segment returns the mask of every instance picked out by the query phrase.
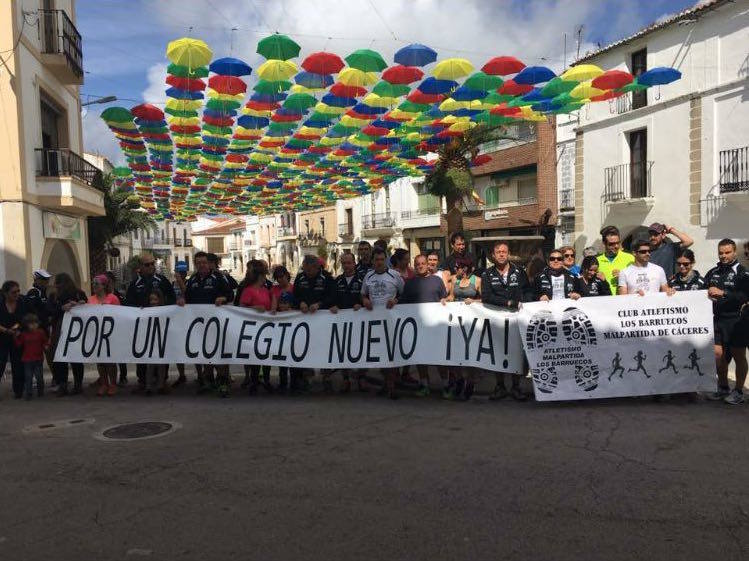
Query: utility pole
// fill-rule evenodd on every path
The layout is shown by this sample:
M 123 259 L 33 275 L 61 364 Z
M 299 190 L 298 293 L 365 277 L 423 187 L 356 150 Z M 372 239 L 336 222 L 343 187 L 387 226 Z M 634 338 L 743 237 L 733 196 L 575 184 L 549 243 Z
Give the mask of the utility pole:
M 579 59 L 580 55 L 580 49 L 582 41 L 582 34 L 584 26 L 582 24 L 578 26 L 577 31 L 577 49 L 576 60 Z

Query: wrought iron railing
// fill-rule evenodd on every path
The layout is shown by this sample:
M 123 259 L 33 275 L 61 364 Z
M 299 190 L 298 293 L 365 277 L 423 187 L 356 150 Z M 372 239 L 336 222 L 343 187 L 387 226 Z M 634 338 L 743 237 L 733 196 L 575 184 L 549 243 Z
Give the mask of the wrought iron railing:
M 182 241 L 184 241 L 184 246 L 187 247 L 192 247 L 193 243 L 191 238 L 188 238 Z
M 65 55 L 69 66 L 78 78 L 83 77 L 82 56 L 82 42 L 80 34 L 75 26 L 63 10 L 39 10 L 42 34 L 42 52 L 47 53 Z
M 745 147 L 719 151 L 720 192 L 725 193 L 745 191 L 749 190 L 749 146 Z
M 279 227 L 277 230 L 277 237 L 287 237 L 296 236 L 296 233 L 295 228 L 291 227 Z
M 559 209 L 563 211 L 564 210 L 570 210 L 575 208 L 575 196 L 574 189 L 564 189 L 560 190 L 559 195 Z
M 102 175 L 102 172 L 95 166 L 86 161 L 79 155 L 67 149 L 60 149 L 38 148 L 35 149 L 36 163 L 36 170 L 37 176 L 46 177 L 74 177 L 84 182 L 91 186 L 96 177 Z
M 362 216 L 362 229 L 389 228 L 395 227 L 396 223 L 396 219 L 395 215 L 387 213 L 379 213 L 375 214 Z
M 441 212 L 441 207 L 429 207 L 431 208 L 426 208 L 414 210 L 404 211 L 401 212 L 401 218 L 404 220 L 412 219 L 427 216 L 439 215 Z
M 354 232 L 353 223 L 349 222 L 345 222 L 338 225 L 338 230 L 339 236 L 344 237 L 354 237 Z
M 645 198 L 651 196 L 651 170 L 654 162 L 646 161 L 608 167 L 604 169 L 604 182 L 603 201 L 607 202 L 621 200 Z

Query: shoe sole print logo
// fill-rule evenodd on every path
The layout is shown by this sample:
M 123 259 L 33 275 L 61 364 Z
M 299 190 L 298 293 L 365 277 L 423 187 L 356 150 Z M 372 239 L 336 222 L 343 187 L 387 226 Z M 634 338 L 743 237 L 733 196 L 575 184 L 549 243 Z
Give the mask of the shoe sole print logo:
M 551 311 L 544 310 L 535 314 L 531 319 L 526 334 L 526 341 L 529 349 L 533 349 L 542 348 L 556 344 L 558 332 L 558 327 Z
M 558 378 L 555 367 L 552 366 L 547 368 L 532 369 L 531 372 L 534 383 L 538 390 L 544 393 L 551 393 L 556 389 L 558 382 Z

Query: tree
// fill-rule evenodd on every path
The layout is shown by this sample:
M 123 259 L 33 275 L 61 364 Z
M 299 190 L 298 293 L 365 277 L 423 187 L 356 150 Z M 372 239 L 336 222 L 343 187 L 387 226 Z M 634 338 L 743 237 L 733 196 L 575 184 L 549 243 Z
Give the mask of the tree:
M 155 229 L 156 223 L 148 213 L 140 210 L 138 204 L 132 197 L 132 193 L 112 189 L 113 179 L 111 175 L 98 175 L 93 179 L 92 186 L 102 192 L 105 215 L 88 219 L 89 253 L 90 272 L 92 276 L 103 272 L 106 268 L 106 257 L 114 239 L 118 236 L 137 230 Z

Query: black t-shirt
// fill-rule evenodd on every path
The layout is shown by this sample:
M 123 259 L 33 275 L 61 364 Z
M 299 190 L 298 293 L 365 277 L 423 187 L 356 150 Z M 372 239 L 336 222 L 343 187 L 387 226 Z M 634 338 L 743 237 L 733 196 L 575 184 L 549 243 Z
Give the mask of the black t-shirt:
M 349 279 L 346 278 L 345 274 L 342 274 L 335 279 L 336 294 L 335 301 L 335 306 L 341 309 L 351 309 L 357 304 L 361 305 L 362 301 L 361 291 L 362 289 L 362 277 L 355 273 L 354 276 Z
M 402 297 L 400 299 L 402 303 L 421 303 L 438 302 L 447 296 L 444 283 L 441 278 L 433 275 L 429 275 L 424 277 L 416 276 L 406 281 Z
M 202 278 L 198 273 L 193 274 L 186 282 L 185 298 L 185 302 L 189 304 L 214 304 L 217 298 L 222 297 L 226 298 L 228 302 L 231 302 L 232 292 L 224 275 L 220 273 L 213 272 Z
M 149 303 L 149 295 L 155 289 L 159 289 L 164 295 L 165 305 L 171 305 L 176 303 L 176 298 L 173 286 L 168 279 L 158 274 L 147 277 L 139 275 L 136 279 L 132 281 L 128 287 L 125 299 L 125 305 L 133 307 L 147 307 Z
M 0 325 L 5 328 L 11 328 L 15 326 L 19 329 L 24 315 L 35 310 L 30 308 L 24 297 L 19 297 L 16 307 L 15 312 L 10 312 L 7 307 L 4 299 L 0 299 Z M 7 348 L 13 346 L 13 337 L 9 334 L 2 334 L 0 337 L 0 346 Z
M 611 289 L 608 282 L 597 277 L 595 277 L 588 283 L 581 277 L 577 277 L 577 292 L 583 297 L 611 296 Z

